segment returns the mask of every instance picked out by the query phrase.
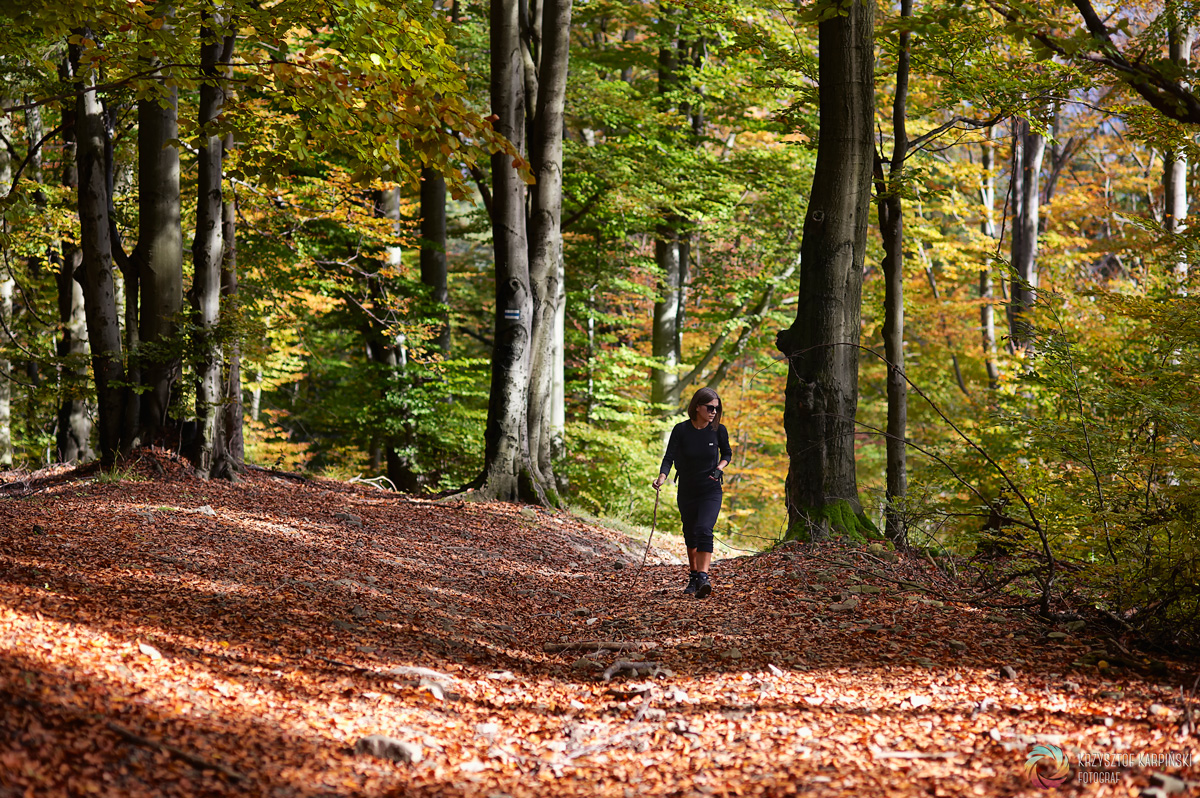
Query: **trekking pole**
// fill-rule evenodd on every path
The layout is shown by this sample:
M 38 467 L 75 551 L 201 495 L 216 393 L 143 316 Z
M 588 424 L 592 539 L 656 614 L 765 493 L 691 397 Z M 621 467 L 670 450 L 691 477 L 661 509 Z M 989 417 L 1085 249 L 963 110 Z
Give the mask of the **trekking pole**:
M 647 544 L 642 563 L 639 569 L 639 576 L 644 568 L 651 542 L 655 531 L 657 512 L 661 490 L 661 486 L 656 486 L 656 496 L 652 520 L 652 527 L 650 535 L 648 539 Z

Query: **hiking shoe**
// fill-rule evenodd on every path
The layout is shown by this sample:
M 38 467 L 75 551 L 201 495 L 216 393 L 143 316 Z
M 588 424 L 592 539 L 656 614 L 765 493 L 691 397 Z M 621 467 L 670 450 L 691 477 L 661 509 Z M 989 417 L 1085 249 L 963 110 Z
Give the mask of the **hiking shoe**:
M 691 571 L 687 585 L 683 592 L 687 595 L 695 595 L 697 591 L 697 580 L 698 572 Z
M 696 574 L 696 585 L 695 592 L 696 598 L 701 599 L 707 598 L 712 593 L 712 586 L 707 573 L 701 572 Z

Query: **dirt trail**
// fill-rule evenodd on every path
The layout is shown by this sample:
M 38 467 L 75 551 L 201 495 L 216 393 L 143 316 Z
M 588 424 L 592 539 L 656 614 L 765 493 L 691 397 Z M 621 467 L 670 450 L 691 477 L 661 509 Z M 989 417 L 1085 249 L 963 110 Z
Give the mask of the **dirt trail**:
M 1024 768 L 1033 753 L 1049 779 L 1059 749 L 1069 767 L 1054 794 L 1137 795 L 1155 771 L 1200 781 L 1200 769 L 1165 756 L 1196 751 L 1196 738 L 1179 736 L 1193 674 L 1181 663 L 1147 663 L 1112 640 L 1040 624 L 1027 616 L 976 609 L 948 600 L 951 587 L 925 562 L 881 559 L 851 548 L 791 549 L 716 563 L 713 598 L 685 599 L 681 565 L 653 563 L 639 572 L 640 544 L 573 519 L 509 505 L 441 504 L 333 482 L 307 482 L 256 471 L 239 484 L 201 483 L 167 458 L 155 477 L 102 484 L 76 474 L 8 486 L 11 497 L 0 499 L 0 796 L 114 795 L 579 796 L 687 795 L 1042 795 Z M 377 744 L 406 763 L 354 752 L 357 742 L 373 734 L 397 741 Z M 1127 760 L 1139 754 L 1165 757 L 1155 768 Z M 1108 753 L 1107 769 L 1085 759 Z

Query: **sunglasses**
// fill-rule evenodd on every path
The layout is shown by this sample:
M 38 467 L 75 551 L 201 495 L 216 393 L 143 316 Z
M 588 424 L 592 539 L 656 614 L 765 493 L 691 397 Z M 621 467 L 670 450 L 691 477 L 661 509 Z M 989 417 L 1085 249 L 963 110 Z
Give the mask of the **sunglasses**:
M 710 405 L 706 404 L 699 407 L 706 410 L 712 413 L 717 413 L 721 407 L 718 405 Z

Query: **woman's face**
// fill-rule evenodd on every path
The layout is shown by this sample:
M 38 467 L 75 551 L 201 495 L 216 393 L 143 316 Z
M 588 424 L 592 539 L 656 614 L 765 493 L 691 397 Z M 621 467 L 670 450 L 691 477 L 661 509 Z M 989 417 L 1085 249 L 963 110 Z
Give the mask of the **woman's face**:
M 711 422 L 716 418 L 720 408 L 720 400 L 717 398 L 712 398 L 697 406 L 697 420 L 704 422 Z

